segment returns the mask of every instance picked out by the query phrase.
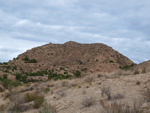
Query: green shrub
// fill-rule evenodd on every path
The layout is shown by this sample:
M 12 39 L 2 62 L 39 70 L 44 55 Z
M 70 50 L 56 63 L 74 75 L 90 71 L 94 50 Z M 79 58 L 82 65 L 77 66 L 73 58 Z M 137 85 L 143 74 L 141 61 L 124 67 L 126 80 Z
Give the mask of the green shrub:
M 2 82 L 2 84 L 6 89 L 19 86 L 20 85 L 22 84 L 18 81 L 15 81 L 7 79 L 4 79 Z
M 7 62 L 3 62 L 4 66 L 5 65 L 9 64 Z
M 65 70 L 65 68 L 61 67 L 60 66 L 60 70 Z
M 26 83 L 27 83 L 27 77 L 29 76 L 25 75 L 23 76 L 19 73 L 15 74 L 16 76 L 16 80 Z
M 110 60 L 110 63 L 114 63 L 114 61 L 112 60 Z
M 11 80 L 5 79 L 4 81 L 3 79 L 2 85 L 7 89 L 10 85 Z
M 82 71 L 87 71 L 88 69 L 87 68 L 83 68 Z
M 98 77 L 102 77 L 103 75 L 102 74 L 98 74 Z
M 67 75 L 59 74 L 51 72 L 50 72 L 48 76 L 48 79 L 54 79 L 55 81 L 58 80 L 67 79 L 72 77 L 72 75 L 68 75 L 67 73 Z
M 132 65 L 127 65 L 123 67 L 120 66 L 119 68 L 123 70 L 127 70 L 134 66 L 136 64 L 130 64 Z
M 18 80 L 14 81 L 12 79 L 11 85 L 15 87 L 16 87 L 22 84 L 20 83 L 22 82 L 16 81 Z
M 83 64 L 83 63 L 80 59 L 78 62 L 79 64 Z
M 5 70 L 4 72 L 9 73 L 9 70 Z
M 66 72 L 65 70 L 64 74 L 68 74 L 67 70 Z
M 27 77 L 29 76 L 25 75 L 23 76 L 22 77 L 21 81 L 25 83 L 27 83 Z
M 15 66 L 14 65 L 13 70 L 17 70 L 17 66 Z
M 46 71 L 39 71 L 31 73 L 26 73 L 26 75 L 31 76 L 44 76 L 44 75 L 49 73 Z
M 3 77 L 3 79 L 7 79 L 7 74 L 4 74 Z
M 5 66 L 6 69 L 10 69 L 12 67 L 10 66 Z
M 81 72 L 80 71 L 76 71 L 74 74 L 75 77 L 80 77 L 81 76 Z
M 28 62 L 31 63 L 37 63 L 37 60 L 36 59 L 32 59 Z
M 27 55 L 26 55 L 24 59 L 21 60 L 24 60 L 26 62 L 27 61 L 28 63 L 29 59 Z
M 22 78 L 22 75 L 19 73 L 16 74 L 16 79 L 19 80 L 23 79 Z
M 64 79 L 68 79 L 72 77 L 72 75 L 67 74 L 64 78 Z
M 37 63 L 37 60 L 35 59 L 31 59 L 31 61 L 28 57 L 27 55 L 24 59 L 21 59 L 26 62 L 24 63 Z
M 54 72 L 54 69 L 52 69 L 52 72 Z

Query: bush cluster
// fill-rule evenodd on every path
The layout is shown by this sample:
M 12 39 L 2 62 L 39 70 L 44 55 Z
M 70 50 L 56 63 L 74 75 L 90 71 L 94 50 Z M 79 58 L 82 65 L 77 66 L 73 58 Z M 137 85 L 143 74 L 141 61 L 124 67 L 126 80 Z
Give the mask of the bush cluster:
M 87 71 L 89 69 L 87 68 L 83 68 L 82 71 Z
M 8 79 L 7 74 L 4 74 L 3 77 L 0 77 L 0 81 L 1 81 L 4 88 L 8 89 L 19 86 L 20 85 L 22 85 L 20 84 L 22 83 L 17 80 L 12 80 Z
M 22 84 L 20 83 L 22 82 L 20 82 L 16 80 L 16 81 L 8 79 L 4 79 L 2 82 L 2 85 L 7 89 L 14 87 L 16 87 Z
M 49 73 L 46 71 L 36 71 L 38 72 L 26 73 L 27 76 L 43 76 Z
M 66 74 L 68 75 L 53 73 L 55 72 L 50 72 L 48 76 L 48 79 L 60 80 L 64 79 L 68 79 L 72 77 L 72 75 Z
M 123 70 L 127 70 L 134 66 L 136 64 L 130 64 L 132 65 L 127 65 L 123 67 L 120 66 L 119 68 Z
M 74 74 L 75 77 L 80 77 L 81 76 L 81 72 L 80 71 L 76 71 Z
M 24 59 L 21 59 L 26 62 L 24 63 L 37 63 L 37 60 L 35 59 L 29 59 L 27 55 Z

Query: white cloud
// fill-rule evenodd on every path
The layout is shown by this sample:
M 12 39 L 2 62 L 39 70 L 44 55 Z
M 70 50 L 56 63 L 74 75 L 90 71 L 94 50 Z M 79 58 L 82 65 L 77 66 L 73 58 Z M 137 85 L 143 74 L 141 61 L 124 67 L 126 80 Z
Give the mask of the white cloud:
M 24 1 L 16 0 L 0 0 L 0 42 L 4 42 L 0 46 L 0 56 L 8 56 L 4 59 L 5 58 L 0 57 L 0 61 L 4 61 L 8 60 L 20 53 L 24 52 L 25 50 L 42 44 L 51 42 L 56 43 L 63 43 L 72 40 L 84 43 L 104 43 L 112 47 L 130 58 L 136 62 L 141 62 L 148 59 L 150 55 L 148 51 L 150 51 L 150 41 L 149 37 L 150 25 L 149 18 L 150 20 L 149 9 L 150 1 L 146 0 L 128 0 L 124 1 L 118 0 L 87 0 L 56 0 L 45 0 L 41 2 L 41 0 L 28 0 Z M 13 51 L 11 55 L 3 50 L 8 50 Z
M 30 24 L 30 22 L 28 20 L 24 19 L 22 20 L 20 20 L 19 22 L 15 22 L 17 23 L 13 26 L 19 27 L 17 26 L 24 26 L 26 24 Z

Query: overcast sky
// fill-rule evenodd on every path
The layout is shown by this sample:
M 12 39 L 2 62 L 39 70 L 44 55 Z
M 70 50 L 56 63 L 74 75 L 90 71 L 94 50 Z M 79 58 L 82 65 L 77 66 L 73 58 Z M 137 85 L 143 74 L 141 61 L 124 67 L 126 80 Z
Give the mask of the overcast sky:
M 63 43 L 67 41 L 75 41 L 83 43 L 104 43 L 128 57 L 135 62 L 139 63 L 150 59 L 150 10 L 150 0 L 0 0 L 0 57 L 0 62 L 11 60 L 16 57 L 23 52 L 30 48 L 43 45 L 51 42 L 54 43 Z

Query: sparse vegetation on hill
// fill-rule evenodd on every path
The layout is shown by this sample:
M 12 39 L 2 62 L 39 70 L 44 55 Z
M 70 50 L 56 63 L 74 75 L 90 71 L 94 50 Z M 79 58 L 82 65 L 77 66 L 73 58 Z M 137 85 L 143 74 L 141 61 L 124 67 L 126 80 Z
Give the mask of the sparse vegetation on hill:
M 26 63 L 37 63 L 37 60 L 35 59 L 29 59 L 28 56 L 25 56 L 24 60 L 23 58 L 22 60 Z
M 6 63 L 0 63 L 0 112 L 9 113 L 74 113 L 78 112 L 83 113 L 150 113 L 150 79 L 149 68 L 150 63 L 146 62 L 142 64 L 135 65 L 132 61 L 127 58 L 111 48 L 103 44 L 81 44 L 74 42 L 68 42 L 64 44 L 48 44 L 40 47 L 34 48 L 20 55 L 15 59 Z
M 107 72 L 112 72 L 118 69 L 119 66 L 124 67 L 124 66 L 133 64 L 133 62 L 126 57 L 114 50 L 110 47 L 106 45 L 102 44 L 82 44 L 74 42 L 68 42 L 64 44 L 49 44 L 29 50 L 22 54 L 17 57 L 18 58 L 9 62 L 8 63 L 9 66 L 13 67 L 14 65 L 18 67 L 16 71 L 21 69 L 22 67 L 21 71 L 26 72 L 30 72 L 41 71 L 54 68 L 56 69 L 60 68 L 60 70 L 64 70 L 60 67 L 66 68 L 67 66 L 68 72 L 77 71 L 77 70 L 82 71 L 87 71 L 83 69 L 86 69 L 91 70 L 95 72 L 100 69 L 100 70 L 104 72 L 109 71 Z M 13 69 L 14 70 L 17 68 Z
M 118 67 L 123 70 L 128 70 L 136 64 L 130 64 L 132 65 L 128 65 L 121 67 L 122 66 Z

